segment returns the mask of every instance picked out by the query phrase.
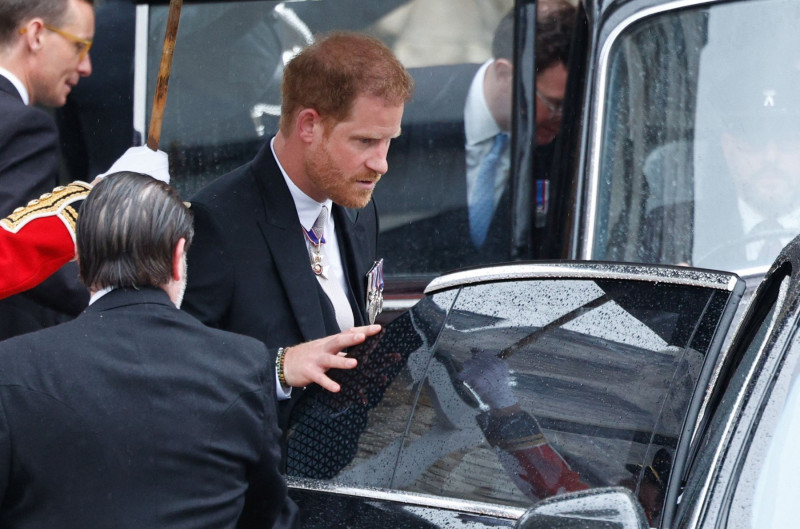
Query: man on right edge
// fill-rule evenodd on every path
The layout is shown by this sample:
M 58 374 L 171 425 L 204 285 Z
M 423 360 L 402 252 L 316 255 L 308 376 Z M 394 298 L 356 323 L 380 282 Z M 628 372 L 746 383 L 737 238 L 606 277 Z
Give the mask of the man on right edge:
M 292 527 L 297 512 L 280 471 L 280 434 L 275 418 L 273 363 L 264 345 L 255 339 L 208 328 L 179 309 L 187 275 L 186 252 L 193 240 L 192 216 L 176 192 L 164 183 L 138 173 L 120 172 L 109 175 L 95 186 L 83 204 L 76 226 L 81 280 L 91 289 L 91 304 L 76 320 L 2 342 L 0 349 L 0 524 L 5 528 L 53 527 L 70 528 L 249 528 Z M 337 359 L 340 350 L 361 342 L 380 326 L 360 328 L 295 347 L 301 355 L 306 350 Z
M 367 323 L 367 275 L 376 260 L 377 215 L 371 192 L 387 169 L 386 156 L 391 140 L 399 135 L 404 104 L 411 94 L 414 84 L 404 67 L 381 41 L 358 33 L 334 33 L 305 48 L 286 65 L 283 79 L 280 130 L 248 164 L 212 182 L 191 200 L 197 236 L 189 256 L 192 267 L 186 294 L 185 309 L 206 324 L 261 339 L 268 347 L 281 347 L 326 336 Z M 291 378 L 309 379 L 334 392 L 340 387 L 324 373 L 346 359 L 304 352 L 294 347 L 279 350 L 276 357 L 280 423 L 285 429 L 293 402 L 303 391 L 290 392 Z

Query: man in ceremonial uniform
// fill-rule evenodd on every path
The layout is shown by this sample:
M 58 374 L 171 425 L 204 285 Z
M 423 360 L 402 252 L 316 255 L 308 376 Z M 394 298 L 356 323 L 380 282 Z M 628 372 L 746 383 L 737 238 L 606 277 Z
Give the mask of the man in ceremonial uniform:
M 55 107 L 63 106 L 69 93 L 82 77 L 90 75 L 92 67 L 88 54 L 94 33 L 94 16 L 92 0 L 30 0 L 23 2 L 0 2 L 0 135 L 0 216 L 7 216 L 19 205 L 37 198 L 57 186 L 59 157 L 57 128 L 52 118 L 33 104 Z M 30 292 L 0 302 L 0 339 L 45 327 L 77 314 L 86 306 L 88 295 L 77 279 L 77 270 L 73 264 L 57 272 L 46 284 Z
M 23 207 L 16 208 L 12 214 L 0 220 L 0 299 L 25 291 L 38 285 L 75 257 L 75 224 L 81 204 L 92 188 L 92 184 L 76 181 L 66 186 L 60 186 L 32 201 Z M 170 181 L 167 155 L 162 151 L 151 151 L 147 146 L 129 148 L 112 166 L 107 173 L 98 176 L 94 183 L 107 174 L 125 170 L 148 174 L 166 183 Z
M 386 156 L 391 140 L 398 136 L 405 101 L 410 97 L 414 83 L 390 50 L 377 39 L 354 33 L 334 33 L 301 51 L 285 68 L 282 89 L 283 99 L 279 133 L 263 146 L 252 162 L 212 182 L 191 200 L 197 236 L 189 256 L 192 267 L 184 308 L 206 324 L 257 338 L 272 348 L 327 336 L 368 322 L 367 275 L 376 260 L 377 215 L 372 196 L 373 189 L 387 169 Z M 340 387 L 323 373 L 337 360 L 323 355 L 308 355 L 292 347 L 277 354 L 276 367 L 287 379 L 298 374 L 336 392 Z M 290 402 L 283 402 L 279 411 L 282 427 L 287 425 Z M 277 398 L 287 399 L 290 388 L 281 379 Z

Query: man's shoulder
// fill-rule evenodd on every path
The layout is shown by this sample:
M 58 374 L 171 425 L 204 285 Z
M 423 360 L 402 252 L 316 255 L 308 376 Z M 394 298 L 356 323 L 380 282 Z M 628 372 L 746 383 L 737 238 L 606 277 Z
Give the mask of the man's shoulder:
M 201 205 L 208 208 L 218 209 L 221 205 L 235 201 L 245 196 L 253 187 L 255 183 L 252 172 L 248 163 L 214 179 L 206 185 L 190 198 L 191 205 Z
M 25 105 L 20 99 L 13 97 L 6 93 L 0 91 L 0 113 L 4 117 L 0 122 L 0 136 L 8 137 L 23 131 L 34 130 L 51 136 L 55 143 L 57 136 L 57 127 L 55 122 L 51 116 L 43 110 L 36 107 Z
M 229 348 L 250 353 L 261 354 L 266 352 L 266 345 L 258 339 L 249 336 L 221 329 L 208 326 L 197 320 L 197 323 L 206 329 L 210 339 L 217 340 L 224 344 L 226 348 Z M 193 319 L 195 317 L 190 315 Z
M 210 209 L 218 209 L 235 205 L 244 201 L 250 201 L 258 198 L 259 191 L 257 179 L 261 173 L 277 171 L 277 165 L 267 163 L 272 157 L 268 141 L 252 160 L 237 168 L 214 179 L 196 193 L 190 200 L 191 204 L 197 204 Z

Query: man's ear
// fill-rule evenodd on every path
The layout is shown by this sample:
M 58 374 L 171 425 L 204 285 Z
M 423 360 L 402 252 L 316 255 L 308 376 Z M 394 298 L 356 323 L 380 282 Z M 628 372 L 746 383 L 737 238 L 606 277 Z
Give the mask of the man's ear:
M 182 261 L 184 254 L 186 240 L 184 238 L 180 238 L 173 252 L 172 271 L 171 278 L 179 283 L 183 278 L 183 272 Z
M 299 112 L 295 121 L 296 132 L 301 140 L 306 143 L 310 143 L 313 141 L 315 132 L 315 126 L 321 125 L 321 118 L 317 111 L 311 108 L 305 108 Z
M 37 17 L 29 20 L 25 24 L 19 31 L 23 38 L 24 38 L 28 48 L 32 50 L 37 51 L 42 48 L 41 34 L 45 29 L 43 19 Z
M 498 80 L 506 82 L 510 82 L 513 81 L 513 64 L 507 59 L 501 58 L 494 61 L 494 66 L 495 74 Z

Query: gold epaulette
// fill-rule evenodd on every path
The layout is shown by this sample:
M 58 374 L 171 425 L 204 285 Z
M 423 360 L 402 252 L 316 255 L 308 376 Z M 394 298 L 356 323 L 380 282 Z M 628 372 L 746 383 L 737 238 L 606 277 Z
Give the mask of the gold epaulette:
M 39 198 L 31 201 L 25 206 L 18 208 L 9 216 L 0 220 L 0 227 L 14 233 L 17 232 L 30 222 L 36 219 L 51 216 L 58 216 L 67 228 L 74 241 L 76 224 L 80 202 L 84 200 L 93 187 L 89 184 L 81 181 L 75 181 L 66 186 L 57 187 L 50 193 L 46 193 Z

